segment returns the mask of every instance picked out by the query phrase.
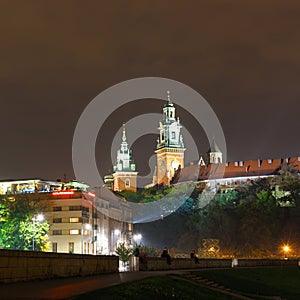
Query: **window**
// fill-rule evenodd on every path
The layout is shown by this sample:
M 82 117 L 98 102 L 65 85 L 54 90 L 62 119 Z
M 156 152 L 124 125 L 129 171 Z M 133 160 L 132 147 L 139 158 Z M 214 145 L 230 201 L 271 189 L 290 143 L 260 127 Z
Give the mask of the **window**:
M 172 131 L 171 135 L 172 133 L 172 139 L 175 139 L 176 137 L 176 135 L 174 131 Z
M 57 250 L 57 243 L 55 242 L 53 243 L 52 244 L 52 252 L 55 252 L 56 254 Z
M 69 242 L 69 253 L 74 253 L 74 242 Z
M 72 223 L 76 223 L 80 222 L 80 218 L 76 217 L 70 217 L 69 222 Z
M 127 178 L 125 181 L 125 185 L 126 187 L 130 187 L 130 179 Z
M 237 167 L 238 166 L 238 162 L 234 162 L 234 166 Z
M 79 235 L 80 234 L 80 230 L 78 229 L 71 229 L 70 231 L 69 229 L 69 234 L 72 235 Z
M 82 215 L 84 217 L 88 218 L 89 216 L 89 208 L 87 207 L 81 207 Z
M 53 235 L 62 235 L 62 230 L 53 230 Z
M 243 165 L 243 161 L 240 161 L 239 164 L 240 167 L 244 166 Z
M 268 159 L 268 164 L 272 164 L 272 159 Z
M 81 210 L 81 206 L 69 206 L 69 210 L 72 211 L 80 211 Z
M 62 207 L 60 206 L 55 206 L 54 208 L 53 206 L 53 211 L 61 211 L 62 209 Z
M 53 223 L 62 223 L 62 218 L 54 218 L 53 221 Z

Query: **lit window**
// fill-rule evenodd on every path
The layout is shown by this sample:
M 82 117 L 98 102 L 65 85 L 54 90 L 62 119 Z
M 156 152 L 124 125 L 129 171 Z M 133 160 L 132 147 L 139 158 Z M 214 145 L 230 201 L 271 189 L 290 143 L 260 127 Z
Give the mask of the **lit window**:
M 80 233 L 78 229 L 72 229 L 68 232 L 70 232 L 70 235 L 79 235 Z
M 75 217 L 71 218 L 73 217 L 70 218 L 70 223 L 78 223 L 80 220 L 78 217 L 74 218 Z
M 268 164 L 272 164 L 272 159 L 268 159 Z
M 238 162 L 234 162 L 234 166 L 238 167 L 236 166 L 238 166 Z

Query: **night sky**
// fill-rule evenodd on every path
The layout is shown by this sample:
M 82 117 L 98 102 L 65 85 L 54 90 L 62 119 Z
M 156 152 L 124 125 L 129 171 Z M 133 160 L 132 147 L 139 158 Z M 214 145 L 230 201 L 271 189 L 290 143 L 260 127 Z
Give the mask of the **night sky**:
M 299 130 L 300 95 L 300 1 L 239 1 L 115 1 L 1 1 L 0 11 L 0 79 L 1 125 L 0 179 L 41 177 L 45 179 L 72 178 L 72 142 L 74 130 L 81 113 L 91 100 L 106 88 L 128 79 L 147 76 L 165 77 L 179 81 L 195 89 L 209 102 L 222 124 L 227 143 L 228 161 L 298 156 L 300 147 Z M 161 112 L 163 101 L 154 107 L 141 102 L 121 108 L 115 112 L 99 134 L 97 148 L 97 161 L 104 162 L 101 174 L 109 172 L 111 138 L 123 123 L 142 112 Z M 133 148 L 138 170 L 144 170 L 143 162 L 153 153 L 156 137 L 149 134 L 135 143 Z M 207 141 L 200 128 L 193 126 L 193 135 L 198 135 L 200 152 L 207 149 Z M 189 126 L 189 115 L 180 108 L 178 112 L 184 125 Z

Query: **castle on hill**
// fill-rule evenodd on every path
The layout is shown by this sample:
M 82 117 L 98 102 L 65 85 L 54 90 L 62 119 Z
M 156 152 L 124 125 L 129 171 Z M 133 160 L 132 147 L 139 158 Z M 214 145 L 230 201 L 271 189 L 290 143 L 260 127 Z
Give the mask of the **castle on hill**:
M 211 144 L 208 152 L 200 157 L 198 163 L 185 166 L 184 161 L 184 154 L 186 149 L 181 131 L 182 126 L 179 117 L 176 116 L 176 109 L 170 97 L 170 92 L 167 92 L 167 102 L 163 108 L 161 121 L 158 128 L 159 132 L 155 151 L 156 157 L 156 166 L 154 171 L 152 184 L 147 185 L 146 188 L 157 185 L 163 185 L 167 186 L 185 181 L 204 182 L 212 188 L 217 188 L 221 186 L 225 188 L 246 184 L 251 181 L 277 174 L 283 163 L 296 165 L 295 166 L 300 173 L 300 156 L 290 158 L 254 160 L 250 161 L 223 162 L 223 156 L 222 151 L 214 140 Z M 132 157 L 132 152 L 128 147 L 125 127 L 123 124 L 123 134 L 120 148 L 117 153 L 117 161 L 112 175 L 105 176 L 104 180 L 106 185 L 115 191 L 131 190 L 136 192 L 137 188 L 137 177 L 138 173 Z

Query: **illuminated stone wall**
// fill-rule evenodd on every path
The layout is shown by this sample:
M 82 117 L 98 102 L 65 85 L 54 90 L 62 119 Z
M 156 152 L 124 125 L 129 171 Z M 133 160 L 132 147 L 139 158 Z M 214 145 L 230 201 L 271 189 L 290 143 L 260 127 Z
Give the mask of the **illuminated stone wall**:
M 64 277 L 83 276 L 117 272 L 119 265 L 119 260 L 117 256 L 99 256 L 87 255 L 65 254 L 38 252 L 6 250 L 0 250 L 0 282 L 8 282 L 27 281 L 37 279 L 48 279 L 60 277 Z

